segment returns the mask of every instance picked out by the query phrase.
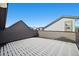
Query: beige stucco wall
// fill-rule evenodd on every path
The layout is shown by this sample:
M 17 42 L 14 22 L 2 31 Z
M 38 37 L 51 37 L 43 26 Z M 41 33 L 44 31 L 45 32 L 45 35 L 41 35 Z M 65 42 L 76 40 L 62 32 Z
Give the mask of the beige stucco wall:
M 44 29 L 44 30 L 51 31 L 65 31 L 65 21 L 72 20 L 73 22 L 73 30 L 72 30 L 74 33 L 75 29 L 75 19 L 63 18 L 62 19 L 51 25 Z
M 47 38 L 60 40 L 67 41 L 72 41 L 76 42 L 76 37 L 74 32 L 59 32 L 47 31 L 38 31 L 39 35 L 39 37 Z

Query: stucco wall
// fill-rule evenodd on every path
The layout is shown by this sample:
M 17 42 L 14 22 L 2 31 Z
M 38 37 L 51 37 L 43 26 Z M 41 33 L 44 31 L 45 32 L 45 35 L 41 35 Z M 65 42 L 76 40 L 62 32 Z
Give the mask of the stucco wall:
M 47 31 L 38 31 L 39 35 L 39 37 L 47 38 L 59 40 L 65 41 L 76 42 L 75 33 L 73 32 L 59 32 Z
M 73 31 L 72 29 L 73 33 L 75 30 L 75 19 L 63 18 L 62 19 L 51 25 L 44 29 L 44 30 L 51 31 L 65 31 L 65 21 L 72 20 L 73 20 Z

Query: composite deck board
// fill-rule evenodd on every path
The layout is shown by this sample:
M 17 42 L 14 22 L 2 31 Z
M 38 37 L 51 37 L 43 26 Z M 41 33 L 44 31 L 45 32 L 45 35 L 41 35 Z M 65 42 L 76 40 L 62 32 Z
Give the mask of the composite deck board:
M 9 44 L 8 44 L 10 48 L 11 53 L 12 51 L 12 56 L 16 56 L 15 50 L 14 49 L 12 45 L 11 47 L 11 43 Z
M 18 51 L 20 50 L 16 48 L 13 44 L 13 42 L 10 44 L 14 50 L 16 55 L 20 56 L 20 53 Z
M 22 49 L 16 46 L 16 43 L 15 45 L 13 41 L 12 45 L 15 46 L 16 50 L 17 50 L 19 55 L 24 56 L 25 55 L 22 50 Z
M 3 56 L 4 55 L 3 48 L 2 46 L 1 48 L 1 56 Z
M 6 46 L 4 44 L 4 55 L 7 56 L 8 56 L 8 54 L 7 51 L 8 53 Z
M 66 42 L 57 40 L 53 40 L 52 38 L 52 40 L 43 38 L 37 38 L 39 37 L 35 38 L 37 37 L 33 38 L 30 38 L 17 41 L 13 42 L 11 42 L 7 44 L 2 47 L 0 47 L 0 55 L 3 56 L 79 56 L 79 51 L 75 43 Z
M 52 53 L 54 53 L 55 56 L 55 52 L 58 53 L 58 50 L 56 50 L 60 48 L 60 44 L 55 44 L 55 45 L 52 45 L 52 47 L 51 46 L 47 49 L 46 56 L 49 56 L 50 55 L 51 56 Z M 43 55 L 45 52 L 43 52 Z M 56 51 L 54 52 L 54 51 Z
M 7 43 L 6 47 L 8 52 L 8 56 L 12 56 L 12 54 L 9 46 L 8 45 Z

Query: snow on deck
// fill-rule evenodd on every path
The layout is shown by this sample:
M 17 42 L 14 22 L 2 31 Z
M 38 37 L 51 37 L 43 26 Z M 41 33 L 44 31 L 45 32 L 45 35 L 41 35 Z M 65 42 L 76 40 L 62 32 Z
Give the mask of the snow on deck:
M 3 56 L 79 56 L 79 52 L 77 47 L 75 43 L 64 42 L 62 41 L 48 39 L 40 38 L 28 38 L 30 39 L 26 39 L 22 40 L 9 43 L 0 48 L 0 55 Z

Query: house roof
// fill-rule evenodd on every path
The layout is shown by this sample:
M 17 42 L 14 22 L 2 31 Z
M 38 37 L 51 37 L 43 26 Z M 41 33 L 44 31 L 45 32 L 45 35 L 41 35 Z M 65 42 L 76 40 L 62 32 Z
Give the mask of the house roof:
M 63 16 L 59 18 L 52 22 L 46 26 L 45 25 L 44 29 L 51 25 L 55 23 L 63 18 L 67 18 L 74 19 L 79 19 L 79 16 Z
M 13 28 L 14 26 L 18 24 L 24 26 L 29 29 L 32 30 L 30 27 L 21 20 L 17 22 L 10 26 L 9 29 Z M 17 25 L 17 27 L 18 27 L 18 26 Z

